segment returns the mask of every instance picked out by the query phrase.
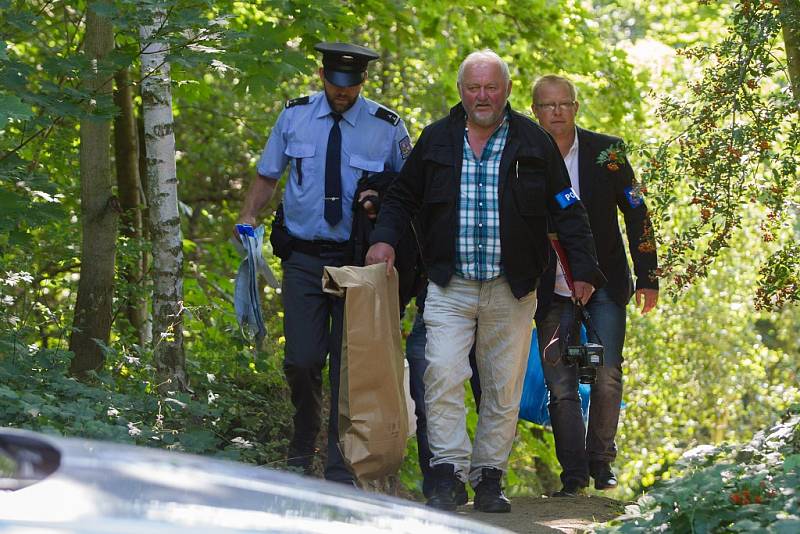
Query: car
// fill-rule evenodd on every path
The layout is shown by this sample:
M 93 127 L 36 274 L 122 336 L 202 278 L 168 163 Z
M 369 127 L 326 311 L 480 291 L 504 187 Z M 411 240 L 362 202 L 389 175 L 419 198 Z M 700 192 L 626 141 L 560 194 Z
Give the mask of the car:
M 68 533 L 148 534 L 269 532 L 276 533 L 359 533 L 387 532 L 420 534 L 439 533 L 502 533 L 507 531 L 454 514 L 439 512 L 412 502 L 272 469 L 159 449 L 48 435 L 17 429 L 0 429 L 0 531 L 17 534 Z

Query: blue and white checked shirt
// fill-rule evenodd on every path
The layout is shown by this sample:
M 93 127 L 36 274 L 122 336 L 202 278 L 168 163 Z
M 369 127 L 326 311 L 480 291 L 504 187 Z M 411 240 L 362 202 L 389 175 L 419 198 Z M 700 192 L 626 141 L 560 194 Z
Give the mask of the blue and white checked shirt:
M 468 132 L 465 128 L 459 204 L 459 231 L 457 245 L 456 273 L 465 279 L 484 281 L 491 280 L 501 275 L 501 247 L 499 229 L 499 213 L 498 190 L 500 161 L 508 136 L 508 116 L 488 140 L 479 159 L 475 155 L 469 144 Z

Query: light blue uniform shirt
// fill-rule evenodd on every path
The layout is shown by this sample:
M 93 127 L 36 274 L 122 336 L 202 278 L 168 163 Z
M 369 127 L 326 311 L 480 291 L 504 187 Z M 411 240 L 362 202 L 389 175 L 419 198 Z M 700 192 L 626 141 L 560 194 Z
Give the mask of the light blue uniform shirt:
M 289 163 L 290 170 L 283 197 L 285 223 L 290 236 L 305 240 L 321 239 L 341 242 L 350 239 L 353 214 L 351 208 L 358 181 L 365 173 L 370 174 L 386 170 L 399 171 L 412 148 L 405 125 L 395 113 L 360 95 L 354 105 L 344 113 L 340 125 L 342 137 L 341 172 L 342 180 L 342 219 L 334 226 L 329 225 L 324 218 L 325 174 L 326 151 L 330 130 L 333 124 L 330 107 L 323 91 L 309 97 L 290 101 L 280 115 L 271 133 L 257 166 L 258 175 L 268 179 L 278 180 Z

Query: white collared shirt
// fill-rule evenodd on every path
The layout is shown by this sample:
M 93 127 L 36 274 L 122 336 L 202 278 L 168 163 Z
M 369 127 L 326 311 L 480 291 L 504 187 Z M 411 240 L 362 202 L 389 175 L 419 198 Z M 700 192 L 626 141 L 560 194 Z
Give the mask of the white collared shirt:
M 580 199 L 579 171 L 578 156 L 579 142 L 576 128 L 575 133 L 574 141 L 570 149 L 564 159 L 564 163 L 567 168 L 572 188 Z M 560 262 L 556 259 L 555 290 L 556 294 L 569 297 L 571 293 L 565 279 L 563 271 Z

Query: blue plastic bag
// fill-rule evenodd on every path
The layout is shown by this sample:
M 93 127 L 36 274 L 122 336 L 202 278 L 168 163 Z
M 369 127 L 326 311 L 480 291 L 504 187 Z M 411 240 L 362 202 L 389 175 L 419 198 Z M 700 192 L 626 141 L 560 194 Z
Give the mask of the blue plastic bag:
M 527 367 L 524 380 L 520 406 L 519 418 L 541 425 L 550 425 L 549 411 L 547 406 L 549 394 L 545 381 L 539 349 L 537 332 L 534 327 L 532 335 Z M 588 422 L 588 411 L 591 386 L 587 384 L 579 384 L 579 392 L 581 401 L 584 423 Z M 587 338 L 585 328 L 581 325 L 581 343 L 585 343 Z
M 264 232 L 264 226 L 260 225 L 254 229 L 251 225 L 237 224 L 240 240 L 231 240 L 243 259 L 237 273 L 234 291 L 234 307 L 237 319 L 242 331 L 255 336 L 256 345 L 259 346 L 266 335 L 266 330 L 262 314 L 260 302 L 257 275 L 261 274 L 266 280 L 268 285 L 274 288 L 280 287 L 277 280 L 262 255 Z

